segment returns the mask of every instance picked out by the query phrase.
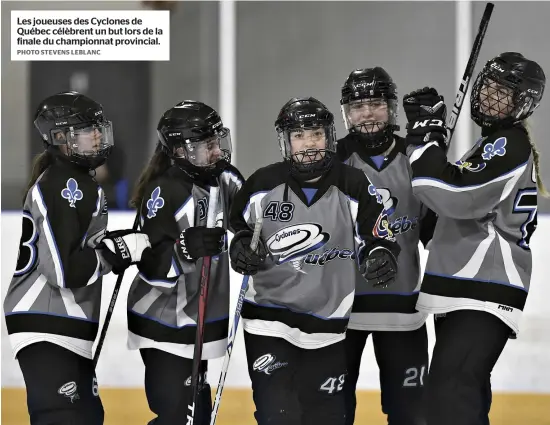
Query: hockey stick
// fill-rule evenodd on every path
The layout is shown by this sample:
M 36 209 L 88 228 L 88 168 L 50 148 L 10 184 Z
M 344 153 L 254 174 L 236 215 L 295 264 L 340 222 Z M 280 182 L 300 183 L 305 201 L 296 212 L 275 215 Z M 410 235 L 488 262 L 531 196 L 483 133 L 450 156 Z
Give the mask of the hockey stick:
M 187 425 L 193 425 L 198 414 L 196 408 L 198 405 L 200 391 L 202 384 L 200 377 L 204 336 L 204 329 L 206 317 L 206 313 L 211 264 L 211 257 L 203 257 L 203 262 L 201 272 L 199 291 L 199 304 L 197 320 L 197 327 L 192 367 L 191 384 L 193 392 L 192 401 L 188 406 Z M 209 204 L 207 216 L 207 228 L 213 228 L 216 223 L 216 211 L 218 195 L 220 188 L 211 186 L 209 196 Z
M 93 365 L 94 369 L 96 368 L 98 361 L 106 335 L 109 326 L 116 302 L 122 283 L 124 272 L 123 272 L 118 275 L 109 305 L 103 326 L 100 335 L 96 349 L 93 359 Z M 140 213 L 140 211 L 138 208 L 132 229 L 135 231 L 138 229 Z
M 219 408 L 221 403 L 221 398 L 228 369 L 231 355 L 240 319 L 241 312 L 245 295 L 247 291 L 250 276 L 246 275 L 243 278 L 234 316 L 233 323 L 228 339 L 228 343 L 216 394 L 211 419 L 210 425 L 215 425 Z M 263 217 L 259 216 L 256 221 L 250 247 L 254 251 L 256 251 L 258 245 L 262 227 Z
M 474 41 L 471 53 L 456 96 L 452 111 L 447 124 L 446 123 L 447 133 L 447 149 L 450 145 L 451 139 L 454 134 L 455 128 L 470 82 L 481 48 L 482 44 L 494 7 L 494 3 L 487 3 L 479 27 L 477 35 Z

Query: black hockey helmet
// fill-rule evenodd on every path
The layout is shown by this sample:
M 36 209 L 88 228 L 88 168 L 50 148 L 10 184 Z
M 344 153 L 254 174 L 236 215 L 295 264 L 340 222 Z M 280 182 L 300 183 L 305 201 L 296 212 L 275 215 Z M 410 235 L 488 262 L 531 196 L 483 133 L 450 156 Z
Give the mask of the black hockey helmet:
M 324 104 L 312 97 L 292 98 L 282 107 L 275 122 L 275 128 L 278 134 L 279 145 L 283 158 L 291 163 L 291 170 L 293 174 L 303 180 L 309 180 L 320 176 L 330 168 L 336 149 L 336 138 L 333 115 Z M 293 143 L 295 148 L 293 153 Z
M 34 124 L 40 134 L 47 149 L 54 154 L 61 155 L 59 147 L 65 145 L 67 149 L 67 156 L 70 161 L 86 168 L 94 169 L 103 164 L 110 153 L 114 143 L 112 123 L 105 118 L 102 105 L 84 95 L 73 91 L 56 94 L 45 99 L 40 103 L 35 113 Z
M 512 125 L 529 117 L 539 105 L 542 98 L 545 86 L 545 75 L 541 67 L 535 62 L 525 58 L 522 54 L 514 52 L 505 52 L 488 61 L 474 82 L 471 95 L 471 115 L 473 120 L 482 127 L 496 127 Z
M 206 177 L 219 175 L 231 162 L 231 147 L 230 130 L 224 126 L 220 117 L 214 109 L 200 101 L 186 100 L 179 103 L 164 113 L 159 122 L 157 128 L 158 137 L 166 153 L 180 166 L 187 172 L 196 177 L 204 176 Z
M 369 149 L 377 151 L 372 154 L 381 153 L 389 147 L 393 140 L 393 132 L 400 130 L 397 124 L 398 110 L 397 88 L 390 75 L 381 67 L 358 69 L 351 72 L 341 89 L 341 97 L 340 101 L 342 114 L 345 126 L 348 132 L 358 134 Z M 383 120 L 377 119 L 377 111 L 385 116 Z

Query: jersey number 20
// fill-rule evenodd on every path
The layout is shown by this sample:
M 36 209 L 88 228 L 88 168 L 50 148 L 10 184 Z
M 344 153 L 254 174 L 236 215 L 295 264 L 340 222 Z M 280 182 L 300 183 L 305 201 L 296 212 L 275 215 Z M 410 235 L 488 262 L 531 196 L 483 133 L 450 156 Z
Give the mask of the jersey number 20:
M 22 234 L 21 236 L 17 262 L 17 264 L 14 276 L 20 276 L 25 274 L 33 268 L 37 259 L 37 249 L 35 244 L 37 239 L 38 234 L 36 225 L 31 215 L 27 211 L 23 211 L 23 217 Z

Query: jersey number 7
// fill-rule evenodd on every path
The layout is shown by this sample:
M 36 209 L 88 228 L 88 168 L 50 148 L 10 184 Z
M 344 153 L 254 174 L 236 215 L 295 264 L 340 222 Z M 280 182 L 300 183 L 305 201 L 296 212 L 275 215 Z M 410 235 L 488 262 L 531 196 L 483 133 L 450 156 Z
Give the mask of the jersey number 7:
M 514 202 L 513 213 L 516 214 L 521 213 L 528 214 L 527 218 L 523 223 L 520 228 L 523 237 L 517 241 L 517 245 L 524 249 L 529 250 L 531 246 L 529 246 L 531 237 L 537 226 L 537 188 L 518 189 Z

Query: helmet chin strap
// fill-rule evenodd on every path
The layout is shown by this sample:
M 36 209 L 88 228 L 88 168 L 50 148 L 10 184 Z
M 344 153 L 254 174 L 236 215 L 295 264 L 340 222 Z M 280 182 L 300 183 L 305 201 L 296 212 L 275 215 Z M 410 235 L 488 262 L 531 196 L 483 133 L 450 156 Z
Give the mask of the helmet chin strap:
M 366 133 L 355 131 L 351 131 L 350 134 L 354 139 L 362 144 L 370 156 L 380 155 L 389 149 L 393 142 L 394 136 L 394 132 L 392 126 L 388 126 L 383 129 L 375 133 L 366 134 Z
M 328 171 L 332 165 L 334 156 L 331 152 L 325 152 L 324 158 L 311 164 L 306 167 L 302 166 L 304 165 L 291 159 L 289 160 L 290 164 L 290 169 L 292 176 L 301 182 L 305 182 L 320 177 Z
M 202 181 L 203 183 L 210 184 L 213 179 L 217 179 L 221 174 L 225 170 L 229 164 L 224 160 L 220 160 L 211 166 L 203 168 L 192 164 L 184 158 L 180 157 L 173 157 L 174 163 L 191 178 L 195 180 Z

